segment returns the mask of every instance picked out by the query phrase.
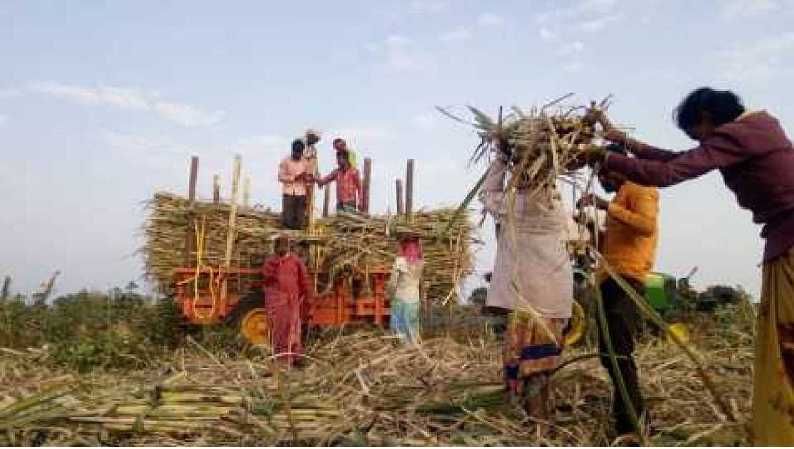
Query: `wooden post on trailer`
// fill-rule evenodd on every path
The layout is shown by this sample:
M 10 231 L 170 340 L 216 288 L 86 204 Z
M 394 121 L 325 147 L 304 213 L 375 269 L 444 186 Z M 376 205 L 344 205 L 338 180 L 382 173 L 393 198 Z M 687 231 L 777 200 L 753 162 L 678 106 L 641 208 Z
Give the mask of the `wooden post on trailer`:
M 322 217 L 326 218 L 329 216 L 330 202 L 330 186 L 331 185 L 327 184 L 324 187 L 324 192 L 323 213 Z
M 2 290 L 0 290 L 0 301 L 6 301 L 10 296 L 10 290 L 12 278 L 8 275 L 7 274 L 4 278 L 2 286 Z
M 213 175 L 213 203 L 215 204 L 219 204 L 220 202 L 220 176 L 216 174 L 217 175 Z
M 401 179 L 397 179 L 395 182 L 396 186 L 396 201 L 397 213 L 399 217 L 405 214 L 404 198 L 403 187 L 403 183 Z
M 196 250 L 195 233 L 192 221 L 192 207 L 196 198 L 196 193 L 198 169 L 199 160 L 198 156 L 192 156 L 190 163 L 188 192 L 189 208 L 188 215 L 188 222 L 185 237 L 185 261 L 186 265 L 192 263 L 193 259 L 192 254 Z
M 371 158 L 364 158 L 364 171 L 363 180 L 361 205 L 360 210 L 365 213 L 369 213 L 370 209 L 370 193 L 372 170 L 372 162 Z
M 315 221 L 314 213 L 315 205 L 315 200 L 317 188 L 316 184 L 313 182 L 307 186 L 306 211 L 307 216 L 306 219 L 307 228 L 311 233 L 314 229 Z M 312 174 L 315 178 L 319 177 L 320 170 L 318 156 L 316 149 L 313 144 L 307 147 L 308 153 L 307 162 L 308 160 L 308 173 Z
M 250 194 L 250 177 L 246 176 L 244 180 L 243 187 L 243 202 L 242 204 L 244 208 L 248 208 L 249 204 Z
M 191 204 L 195 201 L 196 195 L 197 177 L 199 160 L 198 156 L 192 156 L 191 159 L 189 180 L 188 193 L 188 198 Z
M 414 167 L 415 163 L 414 159 L 408 159 L 407 163 L 406 176 L 406 199 L 405 212 L 409 220 L 410 220 L 413 213 L 414 199 Z
M 231 204 L 229 216 L 225 257 L 224 262 L 224 266 L 227 274 L 231 266 L 232 253 L 235 238 L 237 209 L 237 205 L 239 190 L 241 163 L 241 157 L 238 153 L 234 160 L 232 184 Z M 228 281 L 228 277 L 224 277 L 221 289 L 221 302 L 225 301 L 227 297 Z

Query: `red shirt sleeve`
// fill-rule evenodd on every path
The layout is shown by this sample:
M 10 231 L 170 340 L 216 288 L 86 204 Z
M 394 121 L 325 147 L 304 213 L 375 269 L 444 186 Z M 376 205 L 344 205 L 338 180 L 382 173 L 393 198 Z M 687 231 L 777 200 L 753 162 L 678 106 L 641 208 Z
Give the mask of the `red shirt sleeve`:
M 273 287 L 277 282 L 277 278 L 278 260 L 274 258 L 268 258 L 265 262 L 262 267 L 263 285 L 267 287 Z
M 748 157 L 736 140 L 725 134 L 716 134 L 695 148 L 690 150 L 678 153 L 666 152 L 647 146 L 645 155 L 651 155 L 661 157 L 665 152 L 673 156 L 663 156 L 668 159 L 647 158 L 640 156 L 633 158 L 616 154 L 609 154 L 605 162 L 605 168 L 624 174 L 630 180 L 641 185 L 661 187 L 665 187 L 677 184 L 687 180 L 696 178 L 714 169 L 724 168 L 740 162 Z

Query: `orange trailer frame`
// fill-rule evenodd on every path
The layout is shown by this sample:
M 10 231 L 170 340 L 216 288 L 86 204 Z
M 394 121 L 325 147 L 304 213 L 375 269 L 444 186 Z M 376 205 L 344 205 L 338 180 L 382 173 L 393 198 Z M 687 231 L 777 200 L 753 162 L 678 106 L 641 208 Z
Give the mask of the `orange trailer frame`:
M 261 270 L 249 268 L 233 268 L 226 270 L 203 267 L 198 271 L 194 268 L 179 268 L 174 271 L 174 296 L 184 319 L 191 324 L 207 325 L 224 323 L 234 312 L 243 297 L 252 291 L 260 290 L 262 285 Z M 310 302 L 306 319 L 309 325 L 321 327 L 337 327 L 355 323 L 370 323 L 380 327 L 388 326 L 390 313 L 389 300 L 386 293 L 386 287 L 390 274 L 386 269 L 373 269 L 365 273 L 359 273 L 367 282 L 363 282 L 355 276 L 338 276 L 333 279 L 333 285 L 325 291 L 316 295 Z M 311 273 L 315 280 L 328 278 L 328 273 Z M 227 284 L 226 295 L 223 295 L 221 285 L 224 280 Z M 260 307 L 265 307 L 265 297 Z

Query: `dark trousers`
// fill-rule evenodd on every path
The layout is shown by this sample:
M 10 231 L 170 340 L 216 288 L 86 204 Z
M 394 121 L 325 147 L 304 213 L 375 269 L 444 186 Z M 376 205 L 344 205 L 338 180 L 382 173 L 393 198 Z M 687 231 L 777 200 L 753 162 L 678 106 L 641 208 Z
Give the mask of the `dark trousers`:
M 283 195 L 282 214 L 282 223 L 285 228 L 295 230 L 299 230 L 305 228 L 307 200 L 306 195 Z
M 634 303 L 613 279 L 608 279 L 600 287 L 611 343 L 618 360 L 618 366 L 630 399 L 639 418 L 644 411 L 644 401 L 640 390 L 636 364 L 633 358 L 633 353 L 635 349 L 635 335 L 639 330 L 641 317 Z M 631 432 L 634 430 L 630 420 L 628 410 L 621 395 L 618 382 L 603 335 L 599 331 L 599 350 L 601 354 L 601 363 L 607 370 L 613 383 L 613 413 L 616 431 L 620 434 Z M 626 279 L 641 295 L 645 289 L 639 282 Z

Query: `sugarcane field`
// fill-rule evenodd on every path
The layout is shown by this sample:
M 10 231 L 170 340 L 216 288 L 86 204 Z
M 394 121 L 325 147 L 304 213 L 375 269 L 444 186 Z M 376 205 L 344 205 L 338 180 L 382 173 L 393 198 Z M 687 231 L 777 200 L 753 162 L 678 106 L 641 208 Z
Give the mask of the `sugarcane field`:
M 681 1 L 626 0 L 516 1 L 385 0 L 381 2 L 53 2 L 12 0 L 0 5 L 0 52 L 8 69 L 0 72 L 0 188 L 6 193 L 0 228 L 0 447 L 318 447 L 794 447 L 794 143 L 794 94 L 783 86 L 794 72 L 793 3 L 769 0 Z

